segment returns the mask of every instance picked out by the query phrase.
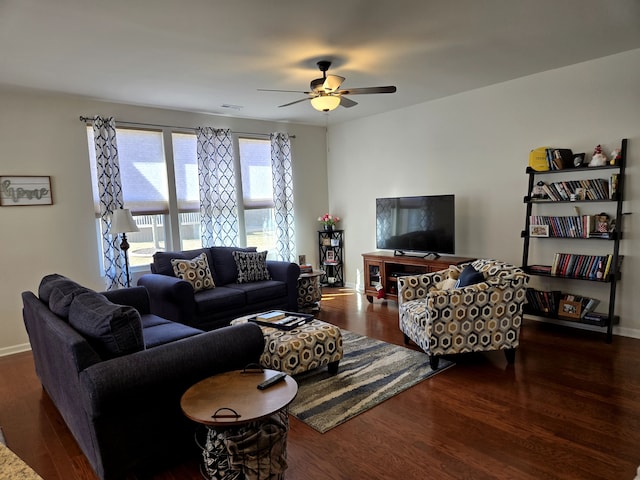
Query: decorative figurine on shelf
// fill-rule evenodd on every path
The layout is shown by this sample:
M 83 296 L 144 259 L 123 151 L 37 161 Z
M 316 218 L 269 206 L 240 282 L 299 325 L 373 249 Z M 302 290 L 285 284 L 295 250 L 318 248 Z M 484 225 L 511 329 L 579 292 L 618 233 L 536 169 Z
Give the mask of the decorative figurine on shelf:
M 589 164 L 590 167 L 596 167 L 603 166 L 607 165 L 608 161 L 606 156 L 602 153 L 602 149 L 600 144 L 595 147 L 593 155 L 591 160 Z
M 621 150 L 620 148 L 616 148 L 611 152 L 611 156 L 610 165 L 619 165 L 622 157 L 621 156 Z
M 543 181 L 538 181 L 536 185 L 532 188 L 531 195 L 532 198 L 544 199 L 549 197 L 548 196 L 545 192 L 543 187 L 544 183 Z
M 600 233 L 605 233 L 609 232 L 609 216 L 604 212 L 603 212 L 596 216 L 596 231 Z

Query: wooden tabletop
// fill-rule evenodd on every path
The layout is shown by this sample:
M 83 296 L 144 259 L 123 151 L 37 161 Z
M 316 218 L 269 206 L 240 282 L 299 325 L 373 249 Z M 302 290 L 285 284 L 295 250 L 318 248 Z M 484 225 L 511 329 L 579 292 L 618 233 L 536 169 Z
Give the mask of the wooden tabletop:
M 199 382 L 188 389 L 181 398 L 181 407 L 184 414 L 193 421 L 210 426 L 230 426 L 239 425 L 264 418 L 287 406 L 295 398 L 298 389 L 297 384 L 293 378 L 288 376 L 282 381 L 264 390 L 258 390 L 257 385 L 279 372 L 266 369 L 262 371 L 232 371 L 210 377 Z M 231 409 L 240 415 L 236 418 L 232 411 L 226 409 Z M 217 412 L 216 418 L 211 417 Z

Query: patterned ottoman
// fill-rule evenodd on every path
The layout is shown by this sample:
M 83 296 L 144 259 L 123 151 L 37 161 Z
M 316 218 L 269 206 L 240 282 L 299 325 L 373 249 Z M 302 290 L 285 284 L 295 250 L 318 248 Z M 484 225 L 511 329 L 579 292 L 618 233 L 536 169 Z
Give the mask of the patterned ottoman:
M 306 324 L 291 330 L 283 330 L 265 326 L 261 326 L 265 340 L 265 349 L 259 361 L 262 367 L 281 371 L 293 376 L 294 375 L 326 365 L 330 374 L 337 374 L 339 363 L 343 356 L 343 347 L 341 331 L 337 326 L 315 319 Z M 231 323 L 238 323 L 247 321 L 247 316 L 235 320 Z

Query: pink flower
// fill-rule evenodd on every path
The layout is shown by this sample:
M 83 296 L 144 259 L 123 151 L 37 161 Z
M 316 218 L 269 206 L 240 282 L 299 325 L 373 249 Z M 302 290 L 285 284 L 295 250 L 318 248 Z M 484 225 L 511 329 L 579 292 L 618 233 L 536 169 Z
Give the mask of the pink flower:
M 317 218 L 319 219 L 317 220 L 322 223 L 324 225 L 329 225 L 333 226 L 337 224 L 340 220 L 340 217 L 338 217 L 327 213 Z

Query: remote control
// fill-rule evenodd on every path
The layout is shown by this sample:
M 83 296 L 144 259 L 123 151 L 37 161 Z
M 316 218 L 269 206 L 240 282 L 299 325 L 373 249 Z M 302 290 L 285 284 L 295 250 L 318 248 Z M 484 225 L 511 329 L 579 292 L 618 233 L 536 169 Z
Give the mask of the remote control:
M 257 386 L 258 389 L 263 390 L 285 379 L 286 375 L 286 373 L 281 372 L 271 377 L 259 384 Z

